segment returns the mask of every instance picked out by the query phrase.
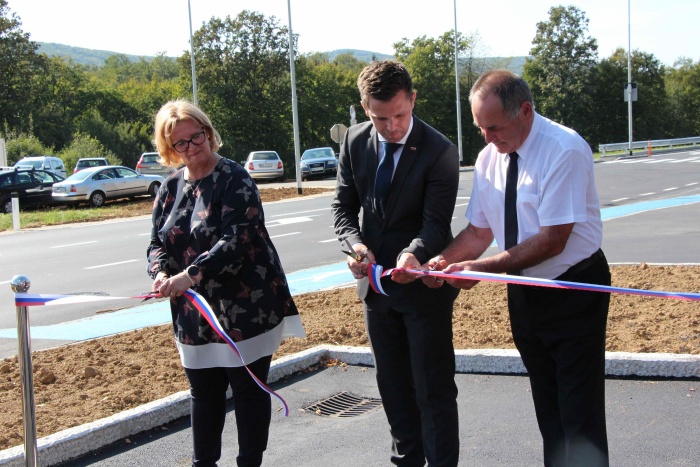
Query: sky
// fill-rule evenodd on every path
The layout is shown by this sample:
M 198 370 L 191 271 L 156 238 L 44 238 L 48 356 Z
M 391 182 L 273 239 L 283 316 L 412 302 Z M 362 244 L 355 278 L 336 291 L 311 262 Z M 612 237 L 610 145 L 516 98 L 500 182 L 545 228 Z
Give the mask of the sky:
M 480 40 L 480 56 L 528 56 L 538 22 L 549 20 L 548 10 L 555 5 L 574 5 L 584 11 L 589 21 L 589 34 L 597 40 L 599 58 L 607 58 L 619 47 L 627 49 L 630 38 L 632 48 L 652 54 L 664 64 L 671 66 L 680 56 L 700 61 L 700 40 L 697 27 L 700 10 L 700 0 L 530 0 L 287 0 L 190 0 L 193 30 L 197 30 L 212 17 L 234 17 L 242 10 L 258 11 L 268 17 L 274 16 L 282 26 L 289 26 L 288 2 L 291 7 L 292 31 L 299 36 L 300 53 L 331 51 L 337 49 L 357 49 L 393 55 L 393 44 L 404 38 L 411 40 L 421 36 L 436 38 L 455 28 L 455 8 L 458 31 L 464 35 L 478 33 Z M 163 52 L 169 56 L 178 56 L 189 49 L 189 17 L 187 0 L 122 0 L 111 2 L 88 0 L 7 0 L 9 10 L 20 18 L 23 30 L 33 41 L 48 42 L 128 54 L 150 56 Z M 628 29 L 628 3 L 631 21 Z

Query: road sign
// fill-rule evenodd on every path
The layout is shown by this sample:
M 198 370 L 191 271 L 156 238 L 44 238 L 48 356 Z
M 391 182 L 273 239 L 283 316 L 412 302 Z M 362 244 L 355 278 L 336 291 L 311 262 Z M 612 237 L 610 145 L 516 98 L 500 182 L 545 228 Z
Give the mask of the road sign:
M 334 124 L 330 131 L 331 135 L 331 139 L 335 142 L 339 144 L 343 141 L 347 128 L 344 124 Z

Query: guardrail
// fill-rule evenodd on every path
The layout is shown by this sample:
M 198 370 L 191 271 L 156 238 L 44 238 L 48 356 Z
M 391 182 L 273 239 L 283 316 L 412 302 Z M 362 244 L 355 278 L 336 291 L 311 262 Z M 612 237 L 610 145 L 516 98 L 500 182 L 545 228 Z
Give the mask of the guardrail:
M 693 137 L 670 139 L 658 140 L 640 141 L 632 142 L 632 149 L 642 149 L 658 147 L 669 147 L 690 145 L 695 146 L 700 142 L 700 136 Z M 620 151 L 630 149 L 630 145 L 628 141 L 623 143 L 618 143 L 602 144 L 598 147 L 603 156 L 605 156 L 607 151 Z

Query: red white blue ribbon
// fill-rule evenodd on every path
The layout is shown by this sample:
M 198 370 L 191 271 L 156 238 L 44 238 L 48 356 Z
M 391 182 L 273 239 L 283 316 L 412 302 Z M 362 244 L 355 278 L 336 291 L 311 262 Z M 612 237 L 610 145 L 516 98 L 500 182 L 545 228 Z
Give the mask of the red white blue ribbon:
M 192 305 L 217 333 L 233 350 L 239 358 L 250 375 L 259 387 L 279 400 L 283 404 L 285 417 L 289 415 L 289 408 L 285 400 L 259 379 L 248 367 L 243 359 L 235 342 L 228 335 L 219 322 L 214 312 L 204 298 L 192 290 L 188 290 L 183 294 L 188 302 Z M 122 297 L 91 295 L 64 295 L 15 293 L 15 306 L 48 306 L 111 300 L 134 299 L 146 300 L 152 298 L 162 298 L 161 294 L 151 293 L 128 297 Z
M 285 418 L 289 415 L 289 407 L 284 399 L 264 383 L 249 369 L 240 352 L 236 344 L 233 340 L 226 332 L 217 318 L 215 314 L 205 299 L 193 290 L 189 289 L 183 293 L 189 302 L 210 325 L 223 340 L 232 348 L 235 353 L 241 360 L 245 368 L 258 386 L 266 392 L 275 397 L 283 404 Z
M 700 301 L 700 293 L 686 292 L 673 292 L 627 288 L 567 281 L 544 279 L 529 277 L 471 271 L 446 272 L 396 268 L 383 271 L 382 265 L 372 264 L 368 269 L 368 277 L 379 277 L 378 281 L 383 277 L 389 276 L 395 271 L 405 272 L 411 274 L 441 278 L 508 283 L 521 285 L 580 290 L 601 292 L 677 299 L 681 300 Z M 371 279 L 370 284 L 377 293 L 387 295 L 381 287 L 375 287 Z

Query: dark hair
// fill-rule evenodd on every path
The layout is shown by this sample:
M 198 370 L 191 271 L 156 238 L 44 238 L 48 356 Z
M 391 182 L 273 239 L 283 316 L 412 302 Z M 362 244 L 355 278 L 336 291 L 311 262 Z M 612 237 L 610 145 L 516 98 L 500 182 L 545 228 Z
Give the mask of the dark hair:
M 412 79 L 405 65 L 395 60 L 384 60 L 380 61 L 373 61 L 363 69 L 358 78 L 358 87 L 360 94 L 362 103 L 367 107 L 370 97 L 382 101 L 389 101 L 401 91 L 405 91 L 409 95 L 413 93 Z
M 479 77 L 471 89 L 469 97 L 470 104 L 475 96 L 482 99 L 492 94 L 497 96 L 501 103 L 504 114 L 508 118 L 515 118 L 519 113 L 523 102 L 530 102 L 534 109 L 534 104 L 531 91 L 526 81 L 511 71 L 500 69 L 494 69 L 486 72 Z

